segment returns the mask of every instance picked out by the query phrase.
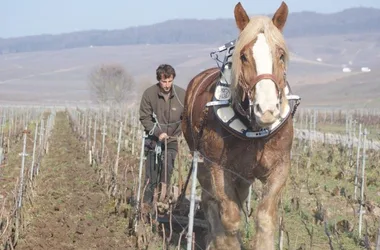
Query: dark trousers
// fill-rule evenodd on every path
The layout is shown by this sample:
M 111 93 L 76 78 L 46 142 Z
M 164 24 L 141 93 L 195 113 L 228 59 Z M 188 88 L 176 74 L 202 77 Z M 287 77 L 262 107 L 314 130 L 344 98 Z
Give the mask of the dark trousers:
M 145 150 L 145 155 L 146 159 L 145 166 L 145 181 L 146 188 L 145 190 L 143 202 L 152 202 L 155 188 L 159 187 L 159 183 L 166 183 L 168 188 L 169 188 L 175 160 L 177 154 L 177 150 L 168 148 L 167 151 L 167 161 L 166 178 L 165 182 L 165 149 L 162 149 L 161 155 L 158 155 L 157 164 L 156 163 L 156 155 L 155 150 Z M 149 180 L 148 186 L 146 184 Z

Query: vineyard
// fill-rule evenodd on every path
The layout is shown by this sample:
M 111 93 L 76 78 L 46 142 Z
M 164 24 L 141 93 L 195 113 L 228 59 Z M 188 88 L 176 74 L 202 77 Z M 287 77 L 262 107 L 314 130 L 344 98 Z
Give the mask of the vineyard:
M 170 205 L 167 212 L 171 223 L 161 224 L 154 220 L 146 220 L 138 206 L 144 190 L 144 184 L 139 185 L 139 172 L 143 134 L 139 120 L 137 107 L 110 108 L 44 107 L 4 107 L 0 108 L 1 125 L 0 150 L 0 242 L 2 249 L 186 249 L 187 226 L 176 222 L 176 215 L 172 214 Z M 294 117 L 295 137 L 292 152 L 292 166 L 291 173 L 281 199 L 277 240 L 277 249 L 379 249 L 380 183 L 377 179 L 380 174 L 380 112 L 376 110 L 341 110 L 299 109 Z M 175 191 L 185 189 L 186 195 L 190 195 L 191 185 L 186 184 L 192 161 L 185 140 L 179 137 L 180 149 L 178 153 L 174 175 Z M 249 198 L 245 203 L 246 215 L 242 213 L 242 240 L 247 244 L 254 231 L 254 223 L 251 216 L 261 196 L 262 184 L 258 181 L 253 184 Z M 195 231 L 194 249 L 203 249 L 202 231 Z M 199 197 L 201 189 L 197 184 L 196 192 Z

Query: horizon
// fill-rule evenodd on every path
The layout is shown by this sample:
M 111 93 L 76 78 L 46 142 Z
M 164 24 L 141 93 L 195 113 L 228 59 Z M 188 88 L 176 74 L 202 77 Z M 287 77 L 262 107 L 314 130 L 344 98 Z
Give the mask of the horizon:
M 233 18 L 233 8 L 238 1 L 227 1 L 220 5 L 217 0 L 210 0 L 206 3 L 198 2 L 201 0 L 196 0 L 187 4 L 179 4 L 173 0 L 163 0 L 160 2 L 150 2 L 150 8 L 144 8 L 144 3 L 136 2 L 128 4 L 120 0 L 115 0 L 114 6 L 104 6 L 105 2 L 85 0 L 79 3 L 73 0 L 69 0 L 65 2 L 53 3 L 46 0 L 38 0 L 31 2 L 25 0 L 21 0 L 17 3 L 13 2 L 8 3 L 0 12 L 0 22 L 6 24 L 0 31 L 0 38 L 7 39 L 30 36 L 47 35 L 55 35 L 92 30 L 118 30 L 152 25 L 173 20 L 184 19 L 210 20 L 230 18 Z M 313 12 L 321 14 L 329 14 L 338 13 L 348 9 L 357 8 L 369 8 L 380 9 L 380 1 L 372 0 L 365 0 L 361 1 L 355 0 L 337 1 L 326 4 L 328 0 L 324 0 L 308 3 L 298 0 L 288 0 L 289 12 L 291 14 L 303 12 Z M 254 0 L 240 1 L 249 15 L 264 14 L 273 14 L 281 4 L 281 1 L 275 0 L 268 1 L 263 5 L 256 6 Z M 165 3 L 171 7 L 165 9 Z M 20 9 L 20 1 L 24 7 Z M 208 11 L 216 8 L 220 8 L 214 11 Z M 143 12 L 135 11 L 137 10 L 144 10 Z M 202 10 L 198 8 L 205 6 Z M 161 12 L 156 10 L 162 8 Z M 91 6 L 91 11 L 89 11 L 89 6 Z M 13 14 L 18 11 L 18 15 Z M 38 6 L 44 6 L 42 9 Z

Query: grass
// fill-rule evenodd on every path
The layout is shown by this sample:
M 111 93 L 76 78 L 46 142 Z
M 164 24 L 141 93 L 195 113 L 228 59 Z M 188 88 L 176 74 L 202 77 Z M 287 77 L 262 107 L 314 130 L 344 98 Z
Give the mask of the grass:
M 372 150 L 367 150 L 365 180 L 364 210 L 361 237 L 358 231 L 359 226 L 360 188 L 358 188 L 356 198 L 354 192 L 354 183 L 356 168 L 356 150 L 354 146 L 351 160 L 348 148 L 344 145 L 325 145 L 314 141 L 311 149 L 308 142 L 295 139 L 293 149 L 292 169 L 282 196 L 279 213 L 283 218 L 283 249 L 336 249 L 355 250 L 368 248 L 367 244 L 374 245 L 380 218 L 380 200 L 379 185 L 377 179 L 380 174 L 380 170 L 376 167 L 380 161 L 380 153 Z M 253 218 L 249 218 L 247 225 L 243 216 L 241 227 L 244 245 L 248 245 L 255 230 Z M 259 202 L 262 186 L 260 182 L 254 182 L 253 187 L 252 202 L 251 206 L 254 210 Z M 318 126 L 318 130 L 333 133 L 340 133 L 345 132 L 345 126 L 323 124 L 325 125 Z M 191 162 L 184 153 L 177 163 L 188 169 L 182 173 L 184 181 L 187 176 Z M 178 171 L 173 179 L 178 180 Z M 279 246 L 279 239 L 278 234 L 276 240 Z M 369 128 L 375 130 L 375 126 Z
M 358 215 L 360 200 L 360 188 L 357 189 L 356 200 L 354 193 L 354 183 L 356 168 L 356 148 L 353 148 L 353 156 L 350 160 L 349 151 L 344 145 L 325 145 L 321 143 L 314 143 L 310 149 L 308 142 L 295 139 L 293 149 L 292 169 L 282 196 L 282 201 L 278 215 L 283 216 L 283 249 L 330 249 L 330 244 L 335 249 L 357 250 L 365 248 L 366 241 L 373 245 L 375 241 L 380 218 L 380 204 L 379 185 L 377 181 L 380 171 L 376 167 L 380 161 L 380 152 L 367 150 L 364 208 L 365 212 L 363 218 L 362 234 L 359 238 L 358 229 Z M 254 232 L 254 221 L 250 217 L 247 225 L 243 216 L 241 227 L 244 244 L 248 245 Z M 251 206 L 254 210 L 259 202 L 262 186 L 260 182 L 255 182 L 253 186 L 252 202 Z M 184 164 L 181 166 L 190 166 L 190 160 L 183 154 L 177 164 Z M 337 125 L 335 131 L 326 126 L 325 128 L 327 132 L 345 131 Z M 183 172 L 183 181 L 187 176 L 188 170 Z M 178 172 L 175 172 L 175 180 L 178 180 Z M 277 235 L 277 242 L 280 240 Z M 329 236 L 331 241 L 329 244 Z
M 330 249 L 330 244 L 335 249 L 342 249 L 351 250 L 366 249 L 365 242 L 371 242 L 372 247 L 375 241 L 380 218 L 380 204 L 379 185 L 376 177 L 380 175 L 380 170 L 376 167 L 380 161 L 380 152 L 368 150 L 366 160 L 364 210 L 361 238 L 358 231 L 359 223 L 358 215 L 360 200 L 360 188 L 357 189 L 357 195 L 355 200 L 354 183 L 356 168 L 356 148 L 353 148 L 353 156 L 350 160 L 349 151 L 344 145 L 325 145 L 321 143 L 314 143 L 310 149 L 308 142 L 295 139 L 293 149 L 292 169 L 282 196 L 282 201 L 278 215 L 283 216 L 283 249 Z M 247 226 L 243 216 L 241 227 L 244 244 L 248 244 L 254 232 L 254 222 L 251 217 Z M 252 208 L 255 209 L 259 201 L 262 186 L 260 182 L 253 183 Z M 188 164 L 187 159 L 181 159 Z M 277 235 L 277 242 L 280 240 Z M 329 236 L 331 241 L 329 244 Z
M 358 214 L 353 212 L 359 209 L 360 189 L 355 200 L 354 195 L 354 186 L 355 166 L 349 165 L 350 161 L 347 154 L 347 150 L 341 150 L 339 146 L 315 144 L 312 149 L 303 150 L 305 146 L 302 142 L 296 140 L 293 152 L 297 152 L 292 161 L 292 169 L 282 198 L 281 213 L 283 213 L 286 234 L 284 242 L 288 242 L 285 249 L 298 249 L 304 245 L 307 249 L 322 249 L 329 248 L 327 234 L 331 234 L 332 244 L 336 249 L 360 249 L 363 238 L 358 238 Z M 373 244 L 379 223 L 378 213 L 365 208 L 363 233 Z M 378 170 L 374 167 L 380 160 L 380 152 L 372 152 L 367 159 L 366 176 L 378 176 Z M 375 184 L 367 184 L 365 192 L 365 202 L 374 204 L 379 209 L 380 199 Z M 346 229 L 340 227 L 344 220 L 348 221 L 351 228 Z
M 283 218 L 283 249 L 331 249 L 330 245 L 335 249 L 365 249 L 365 242 L 369 241 L 373 245 L 375 241 L 380 215 L 380 199 L 378 178 L 380 171 L 377 167 L 380 160 L 380 153 L 375 151 L 367 150 L 365 200 L 362 236 L 358 234 L 359 189 L 355 200 L 354 193 L 354 179 L 356 167 L 356 159 L 349 159 L 349 152 L 345 145 L 325 145 L 314 142 L 311 149 L 307 141 L 295 139 L 293 148 L 292 169 L 282 196 L 279 213 Z M 111 225 L 114 231 L 126 230 L 126 225 L 134 214 L 134 205 L 126 202 L 131 195 L 135 195 L 134 181 L 138 174 L 140 138 L 137 137 L 135 155 L 131 155 L 130 143 L 127 149 L 123 143 L 120 155 L 118 176 L 117 180 L 119 189 L 118 193 L 108 201 L 104 203 L 105 215 L 121 217 L 122 222 Z M 138 234 L 130 233 L 124 236 L 131 241 L 136 241 L 136 246 L 141 246 L 147 249 L 161 249 L 163 244 L 162 233 L 159 225 L 141 224 Z M 106 140 L 106 163 L 95 166 L 93 170 L 99 175 L 101 169 L 106 177 L 97 179 L 102 183 L 105 190 L 109 187 L 111 179 L 108 175 L 113 168 L 117 145 L 114 139 L 116 135 L 111 136 L 109 129 Z M 182 142 L 180 152 L 174 172 L 173 181 L 177 182 L 181 174 L 183 185 L 190 170 L 191 160 L 188 156 L 188 150 L 186 144 Z M 49 165 L 51 178 L 62 168 L 67 168 L 68 152 L 61 150 L 59 154 L 62 159 L 60 165 L 48 161 L 49 157 L 44 160 L 45 165 Z M 250 217 L 247 225 L 242 217 L 241 231 L 243 243 L 248 244 L 254 232 L 254 221 Z M 262 184 L 256 181 L 253 185 L 252 202 L 252 208 L 255 209 L 259 201 L 262 188 Z M 317 128 L 330 132 L 346 131 L 344 126 L 326 125 Z M 78 178 L 75 184 L 89 187 L 94 179 Z M 88 220 L 92 220 L 97 214 L 87 210 L 83 216 Z M 131 129 L 128 127 L 123 135 L 131 139 Z M 58 194 L 64 186 L 57 180 L 57 190 Z M 171 243 L 168 249 L 176 249 L 176 243 Z M 62 205 L 63 197 L 55 202 Z M 102 139 L 100 132 L 97 136 L 99 143 Z M 77 157 L 87 154 L 83 150 Z M 182 169 L 181 173 L 177 170 L 180 164 Z M 279 239 L 278 234 L 276 241 L 279 246 Z M 80 151 L 84 148 L 84 139 Z M 356 157 L 356 148 L 352 150 Z M 81 160 L 87 163 L 87 158 Z M 100 143 L 96 148 L 100 149 Z M 87 192 L 87 188 L 82 190 Z M 201 189 L 197 189 L 198 194 Z

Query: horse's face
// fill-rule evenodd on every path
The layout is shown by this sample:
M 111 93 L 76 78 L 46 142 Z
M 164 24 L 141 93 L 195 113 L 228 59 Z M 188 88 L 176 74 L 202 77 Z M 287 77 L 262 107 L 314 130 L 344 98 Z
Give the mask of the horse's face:
M 284 2 L 273 16 L 272 20 L 268 18 L 249 18 L 239 2 L 235 8 L 235 17 L 237 25 L 241 32 L 234 53 L 238 53 L 235 57 L 238 62 L 239 80 L 239 84 L 244 92 L 242 98 L 248 97 L 250 102 L 250 115 L 260 127 L 268 127 L 278 120 L 287 107 L 287 102 L 284 94 L 286 61 L 287 58 L 285 44 L 282 35 L 282 30 L 285 24 L 289 10 Z

